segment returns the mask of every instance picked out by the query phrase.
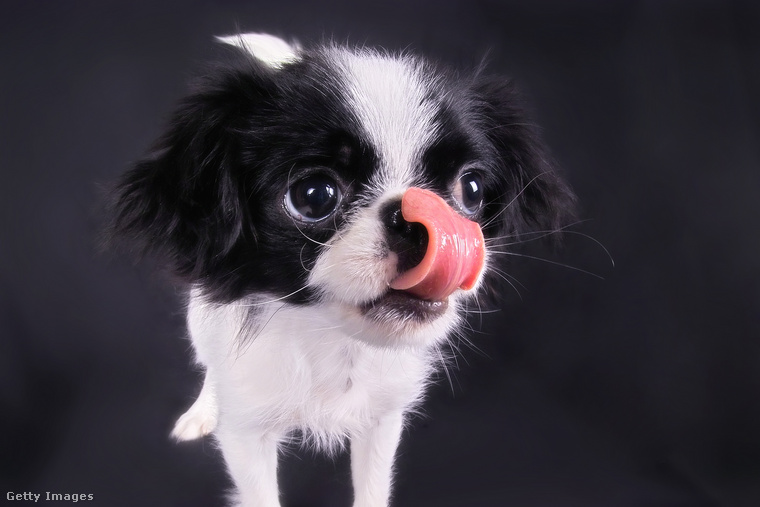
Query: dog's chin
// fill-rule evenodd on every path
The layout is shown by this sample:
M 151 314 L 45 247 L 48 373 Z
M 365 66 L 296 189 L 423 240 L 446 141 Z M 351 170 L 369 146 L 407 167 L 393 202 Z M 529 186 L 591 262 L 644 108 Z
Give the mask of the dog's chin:
M 431 301 L 419 298 L 407 292 L 390 289 L 380 297 L 358 306 L 359 310 L 363 317 L 371 321 L 382 324 L 394 321 L 405 323 L 425 324 L 433 321 L 445 314 L 449 306 L 448 299 Z
M 453 297 L 435 301 L 424 300 L 406 292 L 389 289 L 381 295 L 363 303 L 341 305 L 344 323 L 350 331 L 352 337 L 379 348 L 427 347 L 446 339 L 447 335 L 455 328 L 459 320 L 456 304 Z

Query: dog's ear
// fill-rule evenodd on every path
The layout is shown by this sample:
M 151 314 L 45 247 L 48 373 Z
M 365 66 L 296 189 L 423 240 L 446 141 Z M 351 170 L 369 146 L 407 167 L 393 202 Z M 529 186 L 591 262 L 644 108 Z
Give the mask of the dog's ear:
M 573 219 L 575 211 L 575 196 L 556 170 L 536 126 L 527 118 L 520 96 L 511 82 L 500 79 L 480 79 L 476 85 L 477 95 L 481 102 L 485 134 L 490 144 L 495 148 L 502 176 L 497 183 L 498 195 L 492 195 L 491 214 L 499 214 L 497 234 L 517 234 L 532 230 L 540 230 L 553 235 Z
M 246 124 L 267 97 L 272 95 L 272 70 L 240 52 L 241 59 L 235 59 L 209 71 L 207 76 L 197 81 L 189 95 L 180 103 L 165 134 L 161 137 L 149 155 L 126 173 L 116 188 L 112 206 L 110 236 L 127 239 L 140 254 L 150 251 L 159 253 L 175 273 L 191 282 L 210 275 L 228 256 L 241 255 L 241 248 L 255 244 L 255 233 L 246 217 L 248 212 L 243 184 L 241 143 Z

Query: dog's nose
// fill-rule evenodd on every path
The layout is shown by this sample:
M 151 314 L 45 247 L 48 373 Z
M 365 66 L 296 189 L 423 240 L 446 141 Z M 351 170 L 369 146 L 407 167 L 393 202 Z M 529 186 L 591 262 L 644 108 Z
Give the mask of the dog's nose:
M 390 284 L 390 288 L 406 291 L 426 300 L 443 300 L 457 289 L 469 290 L 474 287 L 483 268 L 485 260 L 485 248 L 483 235 L 479 224 L 464 217 L 451 208 L 444 199 L 431 191 L 411 186 L 404 194 L 400 204 L 397 200 L 383 208 L 383 220 L 389 232 L 390 246 L 399 256 L 398 275 Z
M 425 226 L 420 223 L 406 221 L 403 216 L 401 198 L 386 203 L 380 211 L 381 218 L 386 230 L 386 236 L 390 250 L 397 254 L 398 258 L 397 269 L 399 273 L 405 272 L 418 265 L 423 259 L 427 250 L 428 240 L 428 234 Z

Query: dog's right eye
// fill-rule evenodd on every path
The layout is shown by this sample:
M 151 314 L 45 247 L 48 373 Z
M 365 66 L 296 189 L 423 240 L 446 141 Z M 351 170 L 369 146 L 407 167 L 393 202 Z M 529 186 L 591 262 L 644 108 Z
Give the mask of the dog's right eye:
M 332 177 L 322 174 L 314 174 L 296 182 L 288 190 L 284 199 L 285 209 L 296 219 L 306 222 L 317 222 L 331 215 L 337 207 L 341 197 L 339 187 Z

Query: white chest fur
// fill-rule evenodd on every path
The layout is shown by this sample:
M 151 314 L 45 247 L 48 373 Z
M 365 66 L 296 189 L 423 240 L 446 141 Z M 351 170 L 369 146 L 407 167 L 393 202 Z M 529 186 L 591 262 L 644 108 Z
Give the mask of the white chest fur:
M 421 349 L 377 348 L 358 340 L 338 324 L 337 310 L 329 308 L 298 307 L 279 304 L 254 307 L 253 319 L 244 303 L 212 305 L 193 297 L 188 310 L 188 325 L 199 362 L 207 368 L 207 384 L 211 383 L 219 417 L 219 425 L 265 430 L 282 436 L 298 428 L 319 447 L 329 449 L 341 444 L 348 435 L 362 432 L 387 414 L 407 412 L 420 399 L 431 365 L 429 352 Z

